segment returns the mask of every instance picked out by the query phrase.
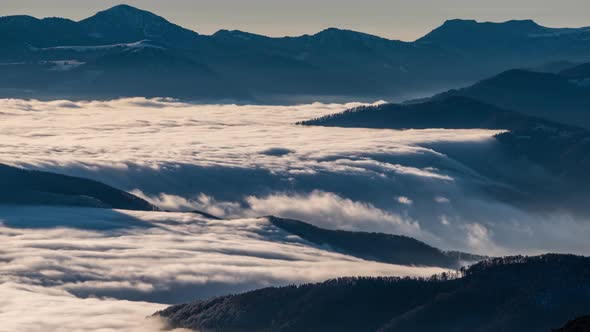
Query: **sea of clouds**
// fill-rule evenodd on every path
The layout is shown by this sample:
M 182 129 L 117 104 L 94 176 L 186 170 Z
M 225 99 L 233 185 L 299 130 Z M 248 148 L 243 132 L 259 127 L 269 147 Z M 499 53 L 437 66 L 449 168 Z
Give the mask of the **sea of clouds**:
M 402 266 L 366 261 L 315 246 L 277 228 L 265 219 L 210 220 L 191 213 L 143 212 L 119 211 L 87 208 L 0 206 L 0 241 L 3 245 L 0 251 L 0 331 L 76 331 L 107 330 L 155 331 L 164 326 L 161 321 L 145 318 L 168 304 L 186 302 L 201 298 L 271 286 L 322 281 L 326 279 L 349 275 L 428 276 L 445 270 L 438 268 Z
M 531 178 L 533 182 L 551 181 L 550 177 L 504 156 L 493 136 L 499 131 L 481 130 L 391 130 L 297 126 L 295 122 L 342 111 L 360 104 L 313 104 L 293 106 L 227 105 L 195 105 L 168 99 L 131 98 L 109 101 L 43 101 L 10 99 L 0 100 L 0 162 L 92 178 L 139 195 L 164 208 L 177 211 L 198 209 L 226 218 L 254 217 L 271 214 L 299 219 L 329 228 L 387 232 L 412 236 L 444 249 L 462 250 L 492 255 L 554 251 L 589 253 L 585 241 L 589 224 L 564 211 L 536 213 L 533 201 L 524 208 L 506 198 L 522 190 L 514 182 L 490 173 L 488 169 L 501 169 L 514 178 Z
M 273 227 L 259 216 L 274 215 L 306 221 L 325 228 L 370 231 L 409 235 L 440 248 L 494 255 L 555 251 L 588 254 L 589 223 L 566 211 L 551 212 L 505 199 L 521 190 L 516 183 L 489 171 L 493 169 L 536 181 L 551 180 L 549 176 L 504 156 L 493 136 L 500 131 L 480 130 L 390 130 L 298 126 L 296 122 L 341 111 L 360 104 L 315 104 L 292 106 L 223 105 L 195 105 L 167 99 L 133 98 L 109 101 L 70 101 L 0 100 L 0 163 L 91 178 L 133 193 L 171 212 L 135 212 L 89 209 L 0 206 L 0 294 L 0 331 L 55 330 L 159 330 L 162 322 L 143 319 L 166 304 L 272 285 L 318 281 L 345 275 L 429 275 L 441 269 L 398 266 L 365 261 L 308 244 Z M 228 220 L 211 220 L 183 211 L 200 210 Z

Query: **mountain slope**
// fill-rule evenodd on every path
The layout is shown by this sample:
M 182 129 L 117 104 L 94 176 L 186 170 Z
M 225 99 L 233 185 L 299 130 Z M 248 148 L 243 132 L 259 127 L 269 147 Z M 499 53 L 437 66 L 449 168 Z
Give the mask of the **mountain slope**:
M 580 125 L 590 128 L 590 86 L 580 84 L 573 79 L 577 78 L 583 80 L 585 75 L 584 65 L 563 71 L 560 74 L 544 73 L 523 70 L 510 70 L 462 89 L 449 91 L 433 97 L 433 99 L 457 96 L 472 98 L 507 109 L 518 111 L 533 116 L 542 117 L 554 121 L 575 125 Z
M 568 322 L 562 327 L 558 329 L 554 329 L 553 332 L 583 332 L 590 331 L 590 315 L 585 316 L 579 317 Z
M 80 206 L 151 211 L 157 208 L 140 198 L 126 192 L 119 190 L 96 181 L 53 173 L 28 170 L 0 164 L 0 182 L 2 186 L 0 193 L 0 204 L 50 205 Z
M 89 36 L 103 43 L 115 43 L 134 42 L 147 39 L 165 45 L 172 45 L 178 48 L 188 48 L 195 47 L 195 43 L 199 41 L 199 35 L 195 32 L 181 27 L 170 22 L 165 19 L 150 12 L 142 10 L 126 5 L 119 5 L 100 12 L 93 16 L 83 20 L 78 23 L 79 27 Z
M 495 106 L 471 98 L 459 97 L 448 97 L 420 103 L 410 104 L 385 104 L 374 106 L 365 106 L 356 108 L 337 114 L 302 122 L 299 124 L 325 126 L 400 129 L 419 129 L 436 128 L 459 129 L 504 129 L 515 130 L 550 125 L 549 121 L 505 110 Z
M 321 246 L 328 246 L 334 250 L 365 259 L 394 264 L 407 265 L 435 266 L 453 268 L 459 268 L 468 262 L 473 262 L 486 259 L 482 256 L 456 252 L 450 253 L 442 251 L 410 237 L 379 233 L 355 232 L 323 229 L 300 221 L 271 217 L 267 217 L 272 224 L 290 233 Z
M 559 72 L 560 76 L 564 77 L 568 79 L 572 82 L 580 86 L 586 87 L 590 87 L 590 62 L 585 63 L 578 65 L 569 67 Z
M 590 258 L 562 255 L 545 255 L 534 257 L 509 257 L 493 259 L 476 264 L 462 272 L 463 277 L 458 279 L 439 276 L 424 280 L 391 278 L 344 278 L 317 284 L 263 289 L 238 295 L 233 295 L 169 307 L 157 314 L 167 319 L 171 326 L 196 329 L 203 331 L 415 331 L 504 331 L 508 332 L 545 331 L 561 325 L 571 317 L 585 312 L 590 304 Z
M 356 108 L 341 113 L 299 123 L 304 125 L 396 129 L 411 129 L 444 128 L 450 129 L 465 128 L 503 129 L 507 130 L 495 135 L 494 150 L 512 166 L 515 162 L 525 169 L 531 168 L 543 176 L 529 178 L 522 175 L 519 169 L 497 165 L 491 166 L 483 159 L 474 158 L 463 153 L 457 153 L 439 146 L 437 151 L 443 151 L 448 155 L 482 175 L 502 182 L 511 187 L 518 188 L 518 193 L 503 194 L 493 191 L 492 195 L 510 204 L 518 202 L 520 207 L 529 206 L 534 209 L 545 206 L 548 210 L 565 208 L 575 214 L 581 213 L 585 217 L 590 213 L 583 200 L 588 194 L 590 159 L 590 132 L 582 128 L 563 124 L 516 112 L 508 111 L 493 105 L 462 96 L 441 96 L 418 103 L 404 104 L 388 104 Z
M 39 19 L 25 15 L 0 17 L 0 37 L 10 45 L 25 44 L 39 48 L 59 46 L 70 46 L 99 45 L 125 43 L 130 43 L 148 39 L 154 42 L 177 47 L 191 47 L 194 42 L 199 40 L 199 35 L 195 32 L 183 28 L 170 22 L 155 14 L 126 5 L 119 5 L 100 12 L 93 16 L 78 22 L 61 18 L 49 18 Z M 7 46 L 3 41 L 3 46 Z
M 73 80 L 69 83 L 60 83 L 59 88 L 55 87 L 55 91 L 61 91 L 65 94 L 72 89 L 76 89 L 79 94 L 91 97 L 96 96 L 105 98 L 116 97 L 142 96 L 148 97 L 171 96 L 188 99 L 197 98 L 209 100 L 216 100 L 236 98 L 245 98 L 249 97 L 240 91 L 230 82 L 226 82 L 207 66 L 185 55 L 178 51 L 149 46 L 122 50 L 118 52 L 103 55 L 63 74 L 80 78 Z

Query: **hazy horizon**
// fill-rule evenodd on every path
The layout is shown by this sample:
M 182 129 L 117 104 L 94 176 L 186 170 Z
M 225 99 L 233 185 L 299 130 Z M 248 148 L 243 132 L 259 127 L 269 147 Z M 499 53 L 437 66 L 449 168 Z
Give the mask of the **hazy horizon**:
M 471 19 L 498 22 L 516 19 L 531 19 L 542 25 L 550 27 L 581 27 L 590 25 L 584 9 L 590 9 L 590 3 L 578 0 L 563 1 L 557 9 L 550 0 L 484 1 L 452 0 L 443 5 L 438 2 L 427 0 L 413 1 L 410 5 L 405 1 L 397 0 L 393 1 L 369 0 L 361 6 L 349 0 L 337 4 L 332 0 L 317 2 L 307 0 L 291 3 L 256 0 L 245 3 L 235 3 L 231 0 L 214 1 L 206 0 L 197 2 L 181 0 L 174 0 L 163 3 L 154 0 L 102 1 L 91 1 L 57 0 L 50 3 L 38 0 L 5 0 L 0 15 L 29 15 L 40 18 L 47 17 L 62 17 L 77 20 L 92 16 L 97 12 L 119 4 L 125 3 L 152 12 L 184 27 L 203 34 L 211 34 L 221 29 L 234 29 L 271 36 L 292 36 L 315 33 L 329 27 L 360 31 L 392 39 L 411 41 L 419 38 L 449 19 Z

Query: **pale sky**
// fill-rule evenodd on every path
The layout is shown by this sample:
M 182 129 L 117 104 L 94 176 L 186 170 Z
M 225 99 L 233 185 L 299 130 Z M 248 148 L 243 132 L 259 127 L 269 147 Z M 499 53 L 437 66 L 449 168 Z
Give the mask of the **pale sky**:
M 0 16 L 18 14 L 26 14 L 38 17 L 59 16 L 79 20 L 114 5 L 124 3 L 151 11 L 175 23 L 204 34 L 210 34 L 220 29 L 234 29 L 274 36 L 295 35 L 317 32 L 328 27 L 345 28 L 374 34 L 393 39 L 414 40 L 438 26 L 447 19 L 456 18 L 470 18 L 482 21 L 503 21 L 511 19 L 533 19 L 543 25 L 554 27 L 573 27 L 590 26 L 590 0 L 388 0 L 206 0 L 24 0 L 0 0 Z

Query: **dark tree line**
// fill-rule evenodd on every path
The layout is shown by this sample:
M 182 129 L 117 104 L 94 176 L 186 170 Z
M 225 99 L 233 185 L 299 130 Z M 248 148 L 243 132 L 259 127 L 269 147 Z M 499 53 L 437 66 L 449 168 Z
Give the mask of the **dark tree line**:
M 503 331 L 511 332 L 548 331 L 562 325 L 567 321 L 590 311 L 590 258 L 570 255 L 549 254 L 535 257 L 515 256 L 489 259 L 451 274 L 443 274 L 427 278 L 380 278 L 362 277 L 340 278 L 316 284 L 263 289 L 242 294 L 214 298 L 193 303 L 173 306 L 157 314 L 167 318 L 171 326 L 197 329 L 201 331 L 432 331 Z

